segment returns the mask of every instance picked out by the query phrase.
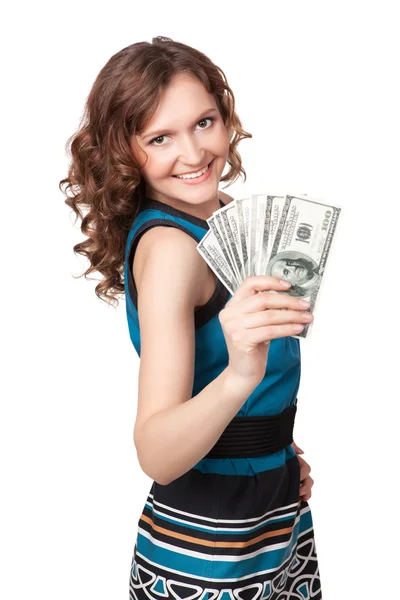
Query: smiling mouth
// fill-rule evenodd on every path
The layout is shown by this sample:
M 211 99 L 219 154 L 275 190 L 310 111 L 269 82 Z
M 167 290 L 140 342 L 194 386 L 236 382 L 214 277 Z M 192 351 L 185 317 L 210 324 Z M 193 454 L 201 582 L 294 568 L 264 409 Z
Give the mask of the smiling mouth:
M 182 175 L 192 175 L 191 179 L 192 177 L 193 179 L 193 173 L 187 173 L 185 174 L 175 175 L 171 176 L 177 178 L 182 178 Z M 213 158 L 207 166 L 206 164 L 207 170 L 209 169 L 211 164 L 212 164 L 214 159 Z M 198 172 L 202 171 L 205 167 L 201 168 L 203 169 L 198 169 L 200 170 L 196 172 Z M 196 178 L 195 176 L 194 178 Z

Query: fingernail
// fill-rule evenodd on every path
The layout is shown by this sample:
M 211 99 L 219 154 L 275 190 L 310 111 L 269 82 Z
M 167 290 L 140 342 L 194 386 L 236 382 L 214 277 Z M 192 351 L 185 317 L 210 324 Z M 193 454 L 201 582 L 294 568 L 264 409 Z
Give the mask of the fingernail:
M 310 306 L 310 303 L 308 301 L 304 300 L 298 300 L 298 304 L 301 306 L 306 308 Z

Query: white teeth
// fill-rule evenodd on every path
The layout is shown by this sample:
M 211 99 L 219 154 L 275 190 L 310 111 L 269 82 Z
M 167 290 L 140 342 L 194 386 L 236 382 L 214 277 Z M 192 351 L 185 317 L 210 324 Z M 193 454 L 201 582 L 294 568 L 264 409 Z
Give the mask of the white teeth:
M 190 179 L 198 177 L 205 173 L 208 169 L 208 164 L 204 169 L 196 173 L 184 175 L 177 175 L 178 178 L 185 179 Z

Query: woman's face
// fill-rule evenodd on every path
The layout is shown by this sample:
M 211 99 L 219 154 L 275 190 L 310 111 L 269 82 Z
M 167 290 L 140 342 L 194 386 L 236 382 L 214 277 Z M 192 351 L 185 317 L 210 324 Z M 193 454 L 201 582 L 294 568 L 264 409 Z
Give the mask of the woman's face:
M 218 186 L 229 152 L 229 132 L 224 124 L 213 95 L 208 93 L 199 81 L 187 74 L 179 74 L 162 93 L 159 104 L 155 113 L 140 135 L 132 135 L 131 148 L 140 165 L 141 173 L 145 180 L 147 197 L 164 202 L 201 218 L 208 218 L 218 207 Z M 204 169 L 208 164 L 208 172 L 204 176 L 187 180 L 179 179 L 177 175 L 197 172 Z M 145 150 L 148 157 L 146 162 Z

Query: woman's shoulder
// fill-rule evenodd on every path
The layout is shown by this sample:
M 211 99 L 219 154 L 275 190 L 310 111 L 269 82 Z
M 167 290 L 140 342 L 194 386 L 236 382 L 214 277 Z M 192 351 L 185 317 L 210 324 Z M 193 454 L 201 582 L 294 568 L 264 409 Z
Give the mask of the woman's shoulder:
M 148 278 L 154 281 L 161 281 L 166 277 L 171 281 L 174 292 L 179 288 L 181 296 L 186 285 L 193 290 L 195 305 L 201 304 L 208 277 L 207 265 L 196 248 L 198 242 L 179 228 L 160 225 L 145 230 L 137 242 L 131 261 L 131 268 L 134 281 L 139 292 L 142 277 L 145 271 Z M 165 286 L 161 286 L 164 294 L 166 292 Z M 175 282 L 179 281 L 179 287 Z

